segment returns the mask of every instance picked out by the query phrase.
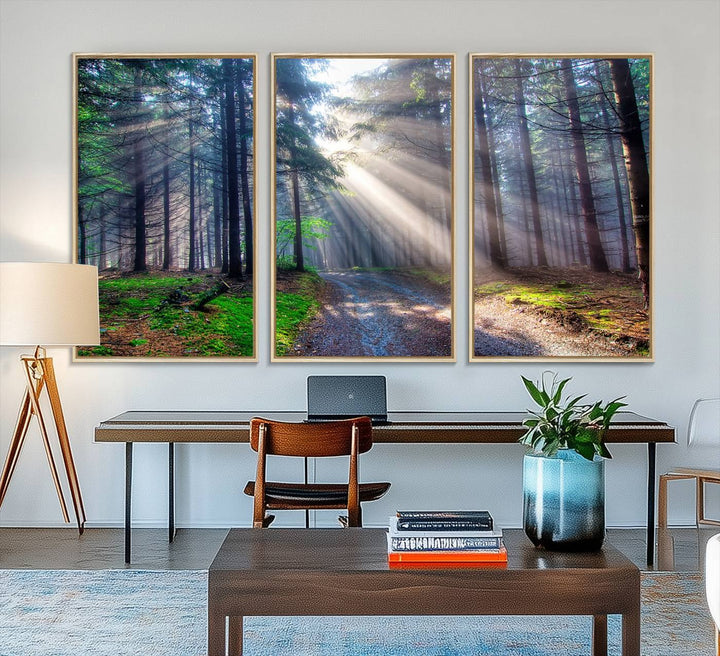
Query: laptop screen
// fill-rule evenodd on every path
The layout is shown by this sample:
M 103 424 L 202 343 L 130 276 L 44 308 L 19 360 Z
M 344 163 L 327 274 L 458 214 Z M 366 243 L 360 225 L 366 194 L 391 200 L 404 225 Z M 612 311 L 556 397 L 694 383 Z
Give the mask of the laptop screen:
M 386 380 L 384 376 L 318 376 L 307 377 L 307 398 L 308 420 L 317 421 L 347 418 L 361 416 L 369 416 L 375 423 L 387 421 Z

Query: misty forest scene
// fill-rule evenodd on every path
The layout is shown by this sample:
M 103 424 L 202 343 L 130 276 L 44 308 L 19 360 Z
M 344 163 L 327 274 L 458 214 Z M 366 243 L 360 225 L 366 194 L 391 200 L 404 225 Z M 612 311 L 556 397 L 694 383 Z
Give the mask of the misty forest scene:
M 473 139 L 472 144 L 473 297 L 474 357 L 649 357 L 651 352 L 649 314 L 651 284 L 650 259 L 650 59 L 491 57 L 472 56 Z
M 452 353 L 451 291 L 452 251 L 452 58 L 419 56 L 391 57 L 337 57 L 317 58 L 283 56 L 275 57 L 275 355 L 279 357 L 450 357 Z
M 77 348 L 79 357 L 253 357 L 253 318 L 254 58 L 81 58 L 77 58 L 77 262 L 99 267 L 101 346 Z

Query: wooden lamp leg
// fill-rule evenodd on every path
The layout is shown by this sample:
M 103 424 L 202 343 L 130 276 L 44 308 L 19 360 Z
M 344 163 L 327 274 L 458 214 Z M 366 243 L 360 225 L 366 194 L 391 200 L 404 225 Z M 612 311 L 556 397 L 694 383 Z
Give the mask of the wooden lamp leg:
M 2 505 L 8 486 L 11 477 L 18 459 L 19 454 L 27 432 L 31 415 L 30 398 L 30 393 L 26 390 L 22 400 L 15 429 L 9 447 L 4 467 L 0 476 L 0 506 Z
M 46 386 L 56 427 L 58 438 L 73 502 L 75 513 L 80 534 L 83 533 L 86 517 L 76 470 L 70 444 L 55 376 L 52 358 L 44 358 L 43 365 L 45 373 Z
M 3 469 L 0 475 L 0 506 L 4 499 L 33 415 L 37 418 L 51 473 L 65 523 L 70 520 L 51 446 L 40 402 L 40 396 L 43 388 L 47 389 L 62 455 L 74 505 L 79 532 L 83 534 L 86 518 L 64 418 L 51 358 L 38 357 L 37 352 L 35 356 L 22 356 L 26 386 L 17 421 Z

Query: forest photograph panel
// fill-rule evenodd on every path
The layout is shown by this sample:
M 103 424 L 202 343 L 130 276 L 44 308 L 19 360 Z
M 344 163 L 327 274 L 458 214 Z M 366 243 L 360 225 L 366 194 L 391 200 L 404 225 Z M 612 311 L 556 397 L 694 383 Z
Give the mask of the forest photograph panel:
M 101 346 L 77 348 L 77 358 L 254 358 L 254 133 L 255 57 L 241 55 L 229 57 L 76 56 L 76 262 L 98 266 L 101 334 Z
M 311 57 L 278 55 L 274 57 L 274 130 L 275 328 L 273 358 L 454 358 L 452 331 L 453 149 L 453 57 L 420 55 Z
M 651 296 L 650 244 L 651 198 L 650 158 L 652 58 L 611 56 L 583 57 L 511 57 L 472 55 L 471 59 L 472 139 L 472 318 L 471 361 L 493 358 L 607 358 L 648 360 L 652 354 L 649 312 Z

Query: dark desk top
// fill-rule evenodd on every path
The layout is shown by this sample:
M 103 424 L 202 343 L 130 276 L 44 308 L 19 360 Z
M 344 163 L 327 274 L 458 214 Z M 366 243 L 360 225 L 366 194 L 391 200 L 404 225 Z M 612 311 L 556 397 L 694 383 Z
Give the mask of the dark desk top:
M 247 443 L 249 439 L 249 420 L 255 416 L 287 421 L 303 421 L 306 417 L 305 411 L 146 411 L 141 410 L 125 412 L 102 422 L 95 429 L 95 442 L 200 442 L 213 443 L 230 442 Z M 389 424 L 374 427 L 373 441 L 379 443 L 513 443 L 523 434 L 522 420 L 527 416 L 525 412 L 437 412 L 397 411 L 388 413 Z M 619 412 L 614 419 L 606 441 L 610 443 L 638 443 L 675 442 L 675 429 L 660 421 L 630 412 Z
M 308 529 L 289 528 L 257 529 L 231 529 L 209 569 L 210 573 L 231 571 L 264 572 L 283 570 L 324 571 L 375 571 L 388 569 L 386 529 L 355 528 L 349 529 L 330 528 Z M 521 529 L 507 529 L 502 532 L 508 553 L 507 570 L 594 569 L 614 569 L 637 570 L 636 566 L 611 545 L 607 544 L 598 552 L 568 553 L 536 549 Z

